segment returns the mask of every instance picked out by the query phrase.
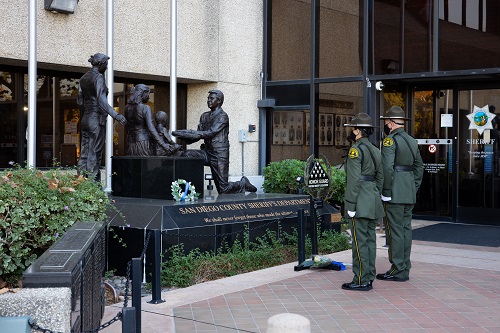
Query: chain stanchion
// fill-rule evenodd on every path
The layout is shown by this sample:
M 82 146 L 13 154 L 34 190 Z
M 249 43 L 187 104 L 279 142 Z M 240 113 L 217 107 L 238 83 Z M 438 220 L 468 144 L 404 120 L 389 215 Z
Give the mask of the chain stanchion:
M 133 258 L 132 261 L 132 305 L 135 309 L 136 317 L 135 315 L 136 327 L 136 332 L 141 333 L 141 265 L 142 261 L 141 258 Z
M 305 261 L 305 230 L 304 232 L 305 226 L 304 209 L 299 209 L 297 213 L 298 217 L 298 230 L 297 228 L 298 234 L 298 263 L 299 265 L 303 262 Z
M 122 316 L 122 333 L 136 333 L 136 315 L 135 308 L 133 307 L 124 307 L 122 310 L 123 315 Z
M 161 234 L 160 230 L 154 230 L 153 235 L 153 250 L 154 254 L 153 261 L 152 286 L 152 300 L 147 303 L 158 304 L 165 302 L 161 298 L 161 254 L 160 256 L 161 250 Z

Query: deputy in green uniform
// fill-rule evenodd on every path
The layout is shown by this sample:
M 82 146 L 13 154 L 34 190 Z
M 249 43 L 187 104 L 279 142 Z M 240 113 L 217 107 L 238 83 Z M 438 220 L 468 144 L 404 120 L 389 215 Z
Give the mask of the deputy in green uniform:
M 371 117 L 365 113 L 358 113 L 352 120 L 350 124 L 345 124 L 344 126 L 353 128 L 350 134 L 350 138 L 353 143 L 348 154 L 346 164 L 346 189 L 344 202 L 346 212 L 349 217 L 352 237 L 352 268 L 354 275 L 352 282 L 344 283 L 341 289 L 366 291 L 372 289 L 372 283 L 375 277 L 376 241 L 376 229 L 377 219 L 383 217 L 383 207 L 380 198 L 383 182 L 383 174 L 380 150 L 367 139 L 374 131 Z
M 380 116 L 384 121 L 384 132 L 387 136 L 383 140 L 381 149 L 384 172 L 384 184 L 381 198 L 384 203 L 385 213 L 385 222 L 389 260 L 392 266 L 385 274 L 377 274 L 376 278 L 380 280 L 393 281 L 408 281 L 411 265 L 410 256 L 412 241 L 412 228 L 411 224 L 413 207 L 416 202 L 416 195 L 421 183 L 424 169 L 422 160 L 416 140 L 404 131 L 404 121 L 409 120 L 405 117 L 405 113 L 399 106 L 394 106 L 385 111 L 385 116 Z

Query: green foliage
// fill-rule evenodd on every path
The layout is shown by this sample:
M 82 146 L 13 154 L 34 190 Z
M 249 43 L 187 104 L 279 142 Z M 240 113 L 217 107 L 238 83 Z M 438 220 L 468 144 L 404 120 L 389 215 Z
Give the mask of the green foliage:
M 264 180 L 263 187 L 265 193 L 284 193 L 286 194 L 297 193 L 298 189 L 297 178 L 301 176 L 303 177 L 306 164 L 306 162 L 304 161 L 293 159 L 287 159 L 280 162 L 272 162 L 263 169 Z M 333 200 L 340 203 L 343 203 L 346 186 L 346 179 L 345 170 L 334 167 L 331 167 L 331 177 L 329 190 L 324 200 L 326 201 Z M 304 193 L 307 193 L 307 188 L 304 186 Z
M 331 178 L 328 197 L 324 200 L 333 200 L 339 203 L 343 203 L 346 187 L 346 175 L 345 170 L 332 167 Z
M 297 260 L 298 242 L 297 232 L 295 228 L 292 234 L 280 232 L 280 238 L 275 231 L 267 230 L 264 236 L 258 238 L 253 242 L 249 242 L 249 233 L 247 229 L 243 235 L 243 240 L 236 240 L 231 247 L 224 241 L 215 254 L 213 251 L 202 252 L 197 248 L 185 254 L 183 245 L 171 247 L 167 252 L 168 260 L 162 263 L 162 285 L 170 287 L 187 287 L 195 284 L 279 265 Z M 325 230 L 318 236 L 318 252 L 323 253 L 331 253 L 345 250 L 350 248 L 349 237 L 331 230 Z M 306 252 L 310 254 L 311 250 L 311 239 L 306 237 Z
M 77 221 L 105 220 L 106 216 L 106 209 L 111 205 L 108 197 L 98 184 L 81 176 L 76 176 L 75 172 L 56 169 L 43 173 L 39 170 L 17 167 L 0 173 L 0 276 L 7 281 L 13 282 L 20 279 L 22 273 L 39 256 L 53 244 L 55 240 Z
M 267 166 L 263 168 L 264 181 L 263 186 L 264 192 L 271 193 L 297 193 L 298 190 L 297 177 L 305 175 L 304 174 L 305 161 L 293 159 L 286 159 L 279 162 L 272 162 Z

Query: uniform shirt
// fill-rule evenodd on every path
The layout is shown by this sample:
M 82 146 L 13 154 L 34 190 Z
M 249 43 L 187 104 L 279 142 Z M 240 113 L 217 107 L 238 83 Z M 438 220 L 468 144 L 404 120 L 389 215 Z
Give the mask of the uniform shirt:
M 201 116 L 197 131 L 201 139 L 204 139 L 205 147 L 206 150 L 218 150 L 221 148 L 229 148 L 229 142 L 228 138 L 229 128 L 229 118 L 226 112 L 221 108 L 217 108 L 216 110 L 204 112 Z
M 380 198 L 383 182 L 383 174 L 380 151 L 366 138 L 363 137 L 356 141 L 349 150 L 346 163 L 346 189 L 344 202 L 346 211 L 355 211 L 357 217 L 376 219 L 384 216 L 382 203 Z M 375 180 L 363 180 L 364 176 L 373 176 Z
M 381 154 L 382 152 L 382 161 L 384 173 L 384 182 L 382 194 L 387 197 L 391 197 L 391 203 L 402 204 L 416 204 L 416 194 L 420 186 L 422 180 L 424 168 L 422 159 L 415 139 L 405 132 L 403 128 L 398 128 L 393 131 L 383 140 Z M 397 171 L 398 166 L 402 166 L 411 169 L 407 171 Z

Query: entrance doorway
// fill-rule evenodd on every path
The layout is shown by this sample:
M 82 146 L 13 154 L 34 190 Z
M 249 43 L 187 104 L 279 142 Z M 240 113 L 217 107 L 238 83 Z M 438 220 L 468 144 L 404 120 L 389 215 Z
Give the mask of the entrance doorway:
M 415 89 L 410 100 L 412 120 L 410 124 L 412 128 L 412 134 L 417 140 L 425 168 L 421 187 L 418 193 L 417 202 L 414 208 L 414 214 L 424 218 L 452 220 L 453 211 L 453 193 L 452 189 L 453 183 L 453 111 L 453 90 L 439 90 Z
M 428 86 L 409 89 L 407 94 L 402 93 L 401 96 L 407 96 L 406 106 L 412 119 L 407 129 L 418 142 L 425 168 L 423 180 L 414 210 L 415 218 L 450 220 L 456 222 L 487 224 L 499 224 L 500 206 L 500 88 L 455 85 L 440 89 Z

